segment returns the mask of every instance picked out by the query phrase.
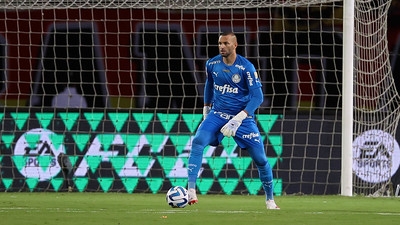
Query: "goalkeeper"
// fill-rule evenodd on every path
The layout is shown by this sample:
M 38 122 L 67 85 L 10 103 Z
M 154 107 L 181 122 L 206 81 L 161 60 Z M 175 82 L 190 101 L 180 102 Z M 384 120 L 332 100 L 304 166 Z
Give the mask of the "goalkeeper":
M 274 200 L 273 193 L 273 179 L 272 170 L 266 156 L 264 149 L 264 144 L 254 118 L 254 113 L 263 101 L 263 95 L 259 78 L 254 65 L 244 57 L 236 53 L 237 44 L 237 39 L 234 33 L 230 32 L 219 35 L 218 45 L 220 54 L 210 59 L 206 63 L 206 73 L 207 79 L 205 84 L 204 97 L 203 120 L 198 129 L 193 140 L 188 163 L 188 187 L 189 205 L 199 202 L 196 195 L 196 180 L 202 163 L 203 151 L 207 145 L 217 146 L 224 137 L 233 138 L 240 148 L 246 149 L 258 168 L 259 176 L 266 195 L 266 205 L 267 209 L 279 209 Z

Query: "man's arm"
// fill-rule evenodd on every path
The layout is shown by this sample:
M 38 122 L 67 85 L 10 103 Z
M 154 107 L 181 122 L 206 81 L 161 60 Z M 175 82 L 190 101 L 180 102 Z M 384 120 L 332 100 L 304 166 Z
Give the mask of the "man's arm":
M 204 120 L 207 116 L 211 109 L 213 97 L 213 85 L 212 76 L 208 71 L 206 66 L 206 80 L 204 90 L 204 101 L 203 114 L 203 118 Z
M 249 115 L 253 114 L 262 103 L 263 101 L 263 93 L 261 87 L 253 89 L 250 89 L 250 100 L 246 106 L 244 110 Z

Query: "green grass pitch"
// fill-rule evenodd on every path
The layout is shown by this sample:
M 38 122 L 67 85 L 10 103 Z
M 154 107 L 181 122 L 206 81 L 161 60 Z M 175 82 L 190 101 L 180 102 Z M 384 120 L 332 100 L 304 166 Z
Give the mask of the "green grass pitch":
M 215 195 L 199 195 L 199 204 L 179 209 L 170 208 L 166 203 L 164 194 L 138 194 L 116 193 L 0 193 L 0 225 L 21 225 L 25 224 L 34 225 L 148 225 L 161 225 L 165 224 L 176 225 L 248 225 L 269 224 L 292 225 L 302 224 L 307 225 L 319 224 L 362 225 L 370 224 L 381 225 L 400 224 L 400 198 L 384 198 L 329 196 L 280 196 L 275 199 L 282 210 L 266 210 L 263 196 Z

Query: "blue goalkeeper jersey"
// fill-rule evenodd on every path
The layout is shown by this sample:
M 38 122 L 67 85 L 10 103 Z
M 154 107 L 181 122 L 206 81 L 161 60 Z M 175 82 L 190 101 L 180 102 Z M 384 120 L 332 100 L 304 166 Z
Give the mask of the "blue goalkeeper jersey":
M 251 96 L 252 90 L 260 89 L 262 85 L 259 79 L 259 77 L 253 64 L 243 56 L 237 54 L 235 62 L 231 65 L 225 64 L 221 55 L 218 55 L 210 59 L 206 62 L 206 71 L 207 79 L 205 88 L 204 99 L 204 103 L 212 103 L 212 108 L 216 111 L 235 115 L 245 108 L 251 100 Z M 247 109 L 250 116 L 253 116 L 255 109 L 260 105 L 257 102 L 256 105 L 250 109 Z

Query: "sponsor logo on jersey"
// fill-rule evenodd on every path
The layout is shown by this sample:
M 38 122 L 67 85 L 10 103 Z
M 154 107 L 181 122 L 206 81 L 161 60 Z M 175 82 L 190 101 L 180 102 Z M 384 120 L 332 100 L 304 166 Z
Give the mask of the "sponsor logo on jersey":
M 238 88 L 231 87 L 229 84 L 226 84 L 222 86 L 215 84 L 214 85 L 215 90 L 216 90 L 220 92 L 222 93 L 220 94 L 231 93 L 236 93 L 234 94 L 238 93 Z
M 251 77 L 251 73 L 249 72 L 245 73 L 247 74 L 247 78 L 249 82 L 249 85 L 252 86 L 253 86 L 253 78 Z
M 241 78 L 239 74 L 234 74 L 232 77 L 232 81 L 235 83 L 239 83 L 241 80 Z
M 256 78 L 256 83 L 260 83 L 260 80 L 257 72 L 254 72 L 255 80 Z
M 217 64 L 221 62 L 220 60 L 216 60 L 216 61 L 209 62 L 209 65 L 212 65 Z
M 246 68 L 244 66 L 240 65 L 237 65 L 236 63 L 235 67 L 241 70 L 245 70 Z

